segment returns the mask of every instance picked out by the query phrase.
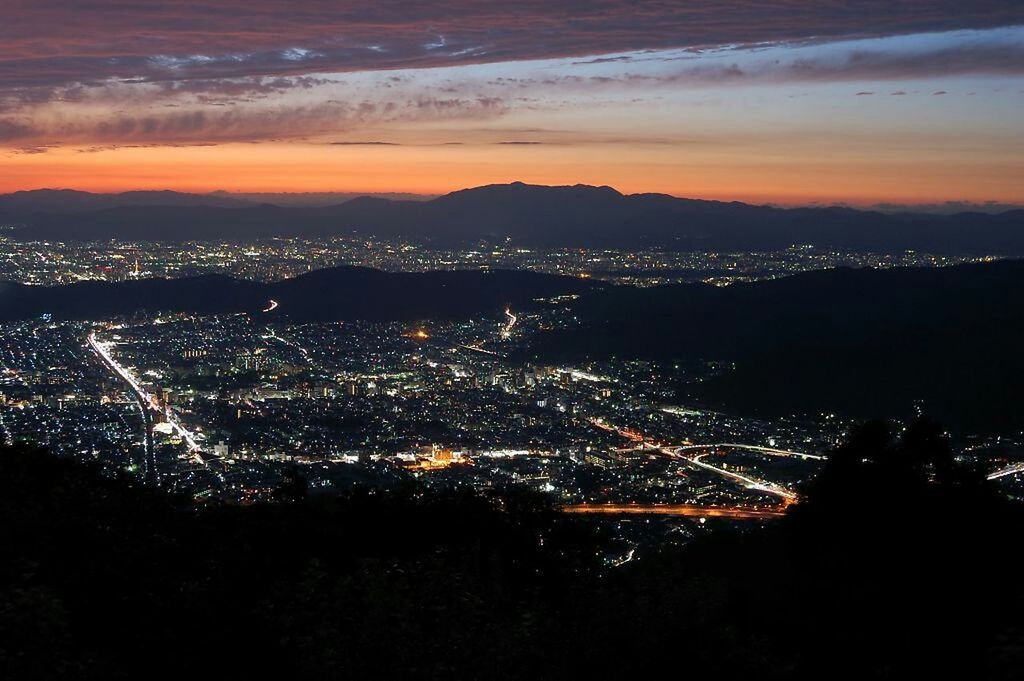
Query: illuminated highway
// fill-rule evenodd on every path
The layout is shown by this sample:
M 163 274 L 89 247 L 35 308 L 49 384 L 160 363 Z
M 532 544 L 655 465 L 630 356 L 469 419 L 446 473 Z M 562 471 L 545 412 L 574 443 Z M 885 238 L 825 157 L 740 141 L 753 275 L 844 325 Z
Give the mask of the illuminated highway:
M 745 507 L 718 507 L 687 504 L 577 504 L 564 506 L 560 509 L 565 513 L 593 515 L 662 515 L 686 517 L 718 517 L 742 520 L 758 520 L 779 518 L 785 515 L 785 505 L 765 508 Z
M 108 348 L 109 343 L 101 343 L 96 339 L 95 332 L 91 332 L 88 337 L 88 344 L 109 368 L 132 388 L 141 403 L 153 411 L 161 414 L 161 410 L 156 406 L 155 399 L 142 387 L 131 373 L 117 362 L 111 355 Z M 190 454 L 195 462 L 201 465 L 206 465 L 205 461 L 201 455 L 202 449 L 197 440 L 195 435 L 187 429 L 179 422 L 171 409 L 167 409 L 164 413 L 168 423 L 187 445 Z
M 785 505 L 798 501 L 798 495 L 780 485 L 736 473 L 701 461 L 709 452 L 692 456 L 688 456 L 682 452 L 730 447 L 755 451 L 775 456 L 787 456 L 808 459 L 823 459 L 820 456 L 752 445 L 726 444 L 686 445 L 673 448 L 656 444 L 641 433 L 609 424 L 600 419 L 590 419 L 591 423 L 600 429 L 616 433 L 638 444 L 643 448 L 651 447 L 655 450 L 667 456 L 684 460 L 691 464 L 739 482 L 749 489 L 764 492 L 780 498 Z
M 263 313 L 268 313 L 274 310 L 279 307 L 279 303 L 272 299 L 269 302 L 268 307 L 262 310 Z
M 764 454 L 774 456 L 780 456 L 814 460 L 826 460 L 824 456 L 760 446 L 731 443 L 715 443 L 717 444 L 689 445 L 678 447 L 677 451 L 687 450 L 721 448 L 740 449 Z
M 262 337 L 265 339 L 273 339 L 278 341 L 283 344 L 293 348 L 300 352 L 308 364 L 313 364 L 314 363 L 310 352 L 304 347 L 293 341 L 278 336 L 273 330 L 267 335 Z
M 1016 463 L 996 471 L 987 475 L 987 480 L 994 480 L 1015 474 L 1024 472 L 1024 463 Z
M 457 347 L 464 349 L 480 353 L 498 357 L 503 356 L 499 354 L 499 353 L 485 349 L 476 345 L 471 345 L 461 344 Z
M 500 334 L 500 336 L 503 340 L 510 338 L 512 330 L 517 321 L 517 317 L 511 313 L 510 308 L 505 308 L 505 314 L 509 321 Z
M 711 471 L 739 482 L 749 489 L 765 492 L 782 498 L 785 504 L 797 501 L 797 495 L 781 486 L 773 483 L 753 478 L 730 471 L 726 469 L 711 465 L 699 460 L 709 454 L 702 454 L 692 457 L 688 457 L 678 453 L 680 448 L 675 450 L 663 449 L 661 451 L 683 459 L 697 466 Z

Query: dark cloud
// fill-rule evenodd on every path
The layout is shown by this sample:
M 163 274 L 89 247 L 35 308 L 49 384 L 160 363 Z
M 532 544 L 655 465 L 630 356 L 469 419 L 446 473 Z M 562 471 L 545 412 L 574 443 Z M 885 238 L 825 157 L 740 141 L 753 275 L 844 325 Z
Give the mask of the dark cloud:
M 438 0 L 416 4 L 403 0 L 302 0 L 181 0 L 145 3 L 134 0 L 5 0 L 0 27 L 0 90 L 121 78 L 153 81 L 232 78 L 443 65 L 562 56 L 584 56 L 631 50 L 744 44 L 857 35 L 878 35 L 1024 24 L 1024 4 L 1018 0 L 909 0 L 859 0 L 854 11 L 849 0 L 538 0 Z
M 89 151 L 141 145 L 193 146 L 213 143 L 252 142 L 300 138 L 316 135 L 352 131 L 368 124 L 417 120 L 469 120 L 493 118 L 506 110 L 507 104 L 499 98 L 440 98 L 417 96 L 405 100 L 382 102 L 369 101 L 343 102 L 336 101 L 290 106 L 209 108 L 137 113 L 124 112 L 37 119 L 31 125 L 15 119 L 0 117 L 0 145 L 25 147 L 46 144 L 84 144 Z M 387 145 L 391 143 L 371 140 L 333 143 L 340 145 Z
M 34 136 L 37 131 L 30 125 L 15 119 L 5 118 L 0 118 L 0 143 L 10 142 L 10 141 L 28 138 Z

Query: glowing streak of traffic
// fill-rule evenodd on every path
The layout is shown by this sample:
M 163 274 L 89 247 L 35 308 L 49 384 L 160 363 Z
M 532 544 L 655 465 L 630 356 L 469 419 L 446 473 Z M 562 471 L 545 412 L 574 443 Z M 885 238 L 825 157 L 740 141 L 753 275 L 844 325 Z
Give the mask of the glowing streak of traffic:
M 505 314 L 509 321 L 500 333 L 501 339 L 506 340 L 511 337 L 511 332 L 517 321 L 517 317 L 513 314 L 511 312 L 510 308 L 505 308 Z
M 503 356 L 496 352 L 491 351 L 475 345 L 460 344 L 459 347 L 468 350 L 489 355 L 494 356 Z
M 760 446 L 731 443 L 717 443 L 715 444 L 693 445 L 688 445 L 677 448 L 677 451 L 687 450 L 708 449 L 721 448 L 740 449 L 775 456 L 791 457 L 804 459 L 819 460 L 826 460 L 824 456 Z
M 176 434 L 185 442 L 192 457 L 198 464 L 205 465 L 205 461 L 200 454 L 202 450 L 194 435 L 179 422 L 169 408 L 166 412 L 161 412 L 155 405 L 153 397 L 142 387 L 131 373 L 123 367 L 111 356 L 106 343 L 99 343 L 93 331 L 88 337 L 88 344 L 112 371 L 125 381 L 150 409 L 159 413 L 164 413 L 168 423 Z
M 987 480 L 994 480 L 1015 474 L 1024 472 L 1024 463 L 1016 463 L 991 473 L 986 476 Z
M 765 492 L 779 497 L 788 503 L 795 502 L 798 498 L 796 494 L 778 485 L 746 476 L 702 462 L 700 459 L 708 454 L 703 454 L 692 457 L 686 457 L 673 451 L 673 454 L 697 466 L 714 472 L 720 475 L 731 478 L 741 483 L 749 489 Z
M 279 303 L 271 298 L 269 301 L 268 307 L 262 310 L 263 313 L 268 313 L 274 310 L 279 307 Z
M 627 504 L 579 504 L 563 506 L 561 510 L 566 513 L 593 515 L 664 515 L 686 517 L 719 517 L 743 520 L 770 519 L 779 518 L 785 515 L 784 506 L 764 508 L 742 507 L 717 507 L 688 504 Z
M 272 331 L 267 335 L 262 338 L 276 340 L 283 344 L 293 348 L 300 352 L 307 363 L 313 364 L 313 359 L 308 349 L 293 341 L 278 336 L 275 332 Z
M 647 448 L 650 442 L 653 449 L 667 456 L 684 460 L 694 465 L 739 482 L 749 489 L 764 492 L 781 498 L 784 505 L 797 502 L 799 498 L 795 493 L 779 485 L 746 476 L 700 461 L 707 453 L 694 456 L 686 456 L 682 452 L 697 449 L 707 449 L 719 446 L 730 446 L 782 456 L 793 456 L 809 458 L 821 458 L 816 456 L 776 449 L 747 445 L 689 445 L 673 448 L 658 445 L 641 433 L 609 424 L 598 418 L 592 418 L 591 423 L 600 429 L 615 433 L 639 444 L 641 448 Z

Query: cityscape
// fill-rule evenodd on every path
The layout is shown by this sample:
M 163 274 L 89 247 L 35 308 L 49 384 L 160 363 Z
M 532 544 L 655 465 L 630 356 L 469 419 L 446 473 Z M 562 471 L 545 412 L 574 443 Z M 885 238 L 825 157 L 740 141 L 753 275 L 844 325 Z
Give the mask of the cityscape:
M 274 299 L 258 312 L 206 316 L 171 312 L 82 321 L 39 318 L 3 323 L 0 429 L 6 442 L 24 441 L 205 503 L 249 504 L 272 501 L 284 474 L 299 467 L 313 494 L 337 493 L 363 486 L 389 488 L 413 479 L 429 489 L 531 489 L 566 511 L 610 523 L 621 542 L 605 559 L 611 564 L 666 541 L 684 543 L 723 522 L 769 522 L 780 516 L 855 421 L 829 413 L 762 419 L 710 410 L 687 400 L 686 386 L 729 370 L 720 363 L 696 358 L 686 364 L 632 360 L 543 365 L 524 359 L 530 338 L 549 329 L 574 325 L 574 294 L 543 300 L 538 310 L 493 309 L 487 315 L 456 321 L 294 323 Z M 405 269 L 515 267 L 635 286 L 694 280 L 719 286 L 827 267 L 943 267 L 992 258 L 816 252 L 802 247 L 779 253 L 714 254 L 638 252 L 423 251 L 410 244 L 335 243 L 128 245 L 12 243 L 4 266 L 27 283 L 53 285 L 90 278 L 108 281 L 214 273 L 263 279 L 300 273 L 297 268 L 349 264 Z M 963 433 L 957 440 L 959 458 L 982 466 L 1012 494 L 1018 493 L 1024 452 L 1020 437 Z M 638 534 L 634 516 L 661 521 Z M 665 275 L 630 276 L 635 270 Z
M 1024 678 L 1024 597 L 1016 541 L 1024 532 L 1024 7 L 1020 0 L 544 0 L 207 0 L 4 0 L 0 5 L 0 681 L 104 681 L 265 678 L 305 681 L 544 681 L 678 678 L 783 681 L 1017 680 Z

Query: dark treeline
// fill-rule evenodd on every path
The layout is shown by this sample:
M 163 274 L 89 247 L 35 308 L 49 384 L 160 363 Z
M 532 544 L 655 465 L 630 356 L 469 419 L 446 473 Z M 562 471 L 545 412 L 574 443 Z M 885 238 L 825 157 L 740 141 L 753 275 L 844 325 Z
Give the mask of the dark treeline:
M 1024 429 L 1024 413 L 1014 405 L 1024 375 L 1024 356 L 1016 350 L 1024 330 L 1024 261 L 1007 261 L 938 268 L 838 269 L 803 273 L 778 279 L 718 287 L 701 284 L 676 284 L 650 288 L 614 287 L 584 295 L 573 309 L 582 326 L 539 335 L 533 340 L 532 359 L 547 361 L 621 358 L 689 363 L 696 360 L 726 362 L 734 368 L 711 380 L 680 386 L 680 398 L 715 408 L 764 417 L 804 414 L 836 413 L 860 419 L 904 417 L 916 403 L 949 427 L 962 432 L 1014 432 Z
M 211 275 L 174 279 L 146 279 L 120 282 L 90 281 L 54 286 L 38 286 L 0 281 L 0 320 L 28 319 L 47 314 L 57 319 L 96 319 L 158 312 L 212 314 L 249 312 L 270 320 L 282 316 L 293 322 L 326 322 L 342 320 L 362 320 L 381 322 L 433 319 L 464 319 L 480 315 L 496 315 L 507 306 L 530 309 L 538 306 L 536 299 L 584 292 L 600 288 L 601 284 L 574 277 L 515 270 L 468 270 L 417 272 L 387 272 L 365 267 L 345 266 L 316 270 L 291 278 L 268 283 Z M 281 306 L 271 317 L 262 315 L 271 298 Z
M 307 499 L 298 475 L 282 483 L 280 503 L 246 507 L 194 507 L 188 502 L 22 446 L 0 450 L 0 676 L 6 679 L 100 679 L 177 677 L 479 679 L 674 678 L 1018 678 L 1024 667 L 1024 619 L 1014 546 L 1023 526 L 1020 508 L 1000 495 L 981 474 L 956 464 L 938 427 L 921 420 L 895 439 L 882 423 L 857 428 L 785 520 L 751 533 L 715 533 L 682 549 L 661 551 L 608 572 L 597 565 L 605 539 L 586 522 L 561 516 L 541 498 L 516 492 L 493 496 L 425 494 L 417 488 Z

